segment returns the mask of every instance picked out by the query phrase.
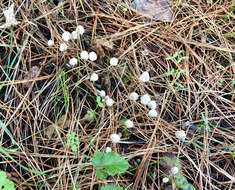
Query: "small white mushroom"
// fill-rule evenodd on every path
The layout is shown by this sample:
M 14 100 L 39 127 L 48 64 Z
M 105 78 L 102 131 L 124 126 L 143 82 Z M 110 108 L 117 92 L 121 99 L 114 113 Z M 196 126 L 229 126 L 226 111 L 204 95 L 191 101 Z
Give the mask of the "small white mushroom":
M 174 175 L 178 173 L 179 171 L 178 167 L 172 167 L 171 169 L 171 173 Z
M 52 40 L 48 40 L 47 45 L 50 47 L 54 45 L 54 41 Z
M 177 131 L 175 133 L 176 138 L 180 139 L 178 140 L 184 141 L 186 137 L 186 135 L 185 131 L 181 130 Z
M 168 183 L 169 182 L 169 178 L 165 177 L 162 179 L 163 184 L 164 183 Z
M 110 147 L 106 147 L 105 152 L 107 153 L 108 152 L 112 152 L 112 149 Z
M 151 109 L 156 109 L 157 108 L 157 104 L 155 100 L 154 102 L 153 100 L 149 102 L 148 102 L 147 106 Z
M 67 42 L 68 41 L 71 39 L 71 33 L 67 31 L 65 31 L 62 35 L 62 39 Z
M 78 62 L 77 58 L 72 58 L 71 60 L 70 58 L 69 64 L 70 66 L 74 66 L 78 64 Z
M 138 100 L 139 96 L 136 92 L 131 92 L 133 93 L 130 93 L 129 99 L 134 101 Z
M 88 60 L 89 56 L 88 52 L 86 51 L 82 51 L 80 54 L 81 59 Z
M 92 73 L 90 77 L 90 81 L 94 82 L 98 80 L 99 78 L 98 74 L 94 73 Z
M 157 111 L 153 109 L 154 110 L 150 110 L 148 113 L 148 116 L 152 118 L 156 118 L 158 115 Z
M 127 128 L 131 128 L 134 127 L 134 123 L 130 120 L 126 120 L 124 123 Z
M 106 96 L 105 99 L 106 105 L 109 107 L 113 106 L 114 102 L 115 103 L 113 99 L 108 96 Z
M 117 66 L 118 64 L 118 59 L 116 57 L 112 57 L 110 60 L 110 65 L 113 66 Z
M 120 141 L 120 136 L 117 134 L 112 134 L 111 133 L 110 138 L 113 143 L 119 143 Z
M 93 51 L 89 53 L 89 60 L 92 61 L 96 61 L 97 59 L 97 54 Z
M 78 25 L 76 29 L 77 32 L 81 35 L 83 35 L 85 31 L 84 27 L 82 25 Z
M 146 71 L 144 72 L 140 75 L 139 80 L 142 82 L 148 82 L 150 80 L 150 76 L 148 72 Z
M 151 100 L 151 99 L 149 95 L 148 94 L 144 94 L 146 95 L 141 96 L 140 102 L 142 103 L 140 104 L 147 105 Z
M 61 43 L 60 46 L 59 50 L 62 52 L 67 50 L 68 47 L 66 43 Z

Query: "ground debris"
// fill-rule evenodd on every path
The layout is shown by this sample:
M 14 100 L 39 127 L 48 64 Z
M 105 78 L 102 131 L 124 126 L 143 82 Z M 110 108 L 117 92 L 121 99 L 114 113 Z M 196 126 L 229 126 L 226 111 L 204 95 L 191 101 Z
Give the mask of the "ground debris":
M 169 22 L 173 20 L 173 14 L 170 7 L 170 0 L 134 0 L 132 3 L 132 7 L 139 13 L 143 15 L 151 18 L 156 19 L 167 21 Z

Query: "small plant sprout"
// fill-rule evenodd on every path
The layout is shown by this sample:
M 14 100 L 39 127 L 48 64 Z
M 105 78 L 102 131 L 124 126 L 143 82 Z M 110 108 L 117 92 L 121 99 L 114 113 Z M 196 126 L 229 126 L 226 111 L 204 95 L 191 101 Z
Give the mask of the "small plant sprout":
M 96 101 L 98 107 L 103 108 L 104 106 L 104 105 L 101 101 L 101 96 L 97 96 Z
M 147 106 L 151 109 L 153 110 L 157 108 L 157 104 L 155 100 L 154 102 L 153 100 L 149 102 L 148 102 Z
M 105 152 L 107 153 L 108 152 L 112 152 L 112 149 L 110 147 L 106 147 Z
M 176 175 L 179 171 L 178 167 L 172 167 L 171 169 L 171 173 L 174 175 Z
M 96 61 L 97 59 L 97 54 L 93 51 L 91 52 L 90 52 L 88 56 L 90 61 Z
M 113 106 L 114 102 L 115 103 L 113 99 L 108 96 L 106 96 L 105 99 L 106 105 L 109 107 Z
M 50 47 L 54 45 L 54 41 L 52 40 L 48 40 L 47 45 Z
M 187 59 L 190 57 L 186 56 L 181 57 L 180 54 L 184 51 L 179 51 L 177 52 L 176 52 L 172 55 L 174 56 L 169 56 L 165 59 L 168 60 L 172 60 L 177 58 L 176 62 L 179 63 L 183 60 Z
M 9 8 L 3 11 L 3 13 L 5 17 L 6 21 L 4 25 L 3 23 L 2 27 L 1 25 L 0 28 L 9 28 L 11 26 L 17 25 L 19 22 L 18 23 L 15 17 L 14 10 L 14 2 Z
M 119 143 L 120 141 L 120 136 L 117 134 L 112 134 L 111 133 L 110 138 L 113 143 Z
M 142 105 L 147 105 L 151 100 L 150 96 L 147 94 L 146 94 L 142 96 L 141 97 L 140 101 Z
M 148 116 L 152 118 L 156 118 L 158 115 L 157 111 L 154 109 L 153 109 L 148 112 Z
M 113 66 L 117 66 L 118 64 L 118 59 L 116 57 L 112 57 L 110 60 L 110 65 Z
M 139 97 L 139 95 L 135 92 L 131 92 L 133 93 L 130 93 L 129 99 L 133 101 L 137 101 Z
M 150 78 L 149 72 L 146 71 L 142 73 L 139 78 L 140 81 L 146 83 L 144 82 L 149 82 Z
M 124 123 L 127 128 L 131 128 L 134 127 L 134 123 L 130 120 L 126 120 Z
M 81 59 L 86 60 L 90 59 L 89 58 L 89 55 L 87 51 L 82 51 L 80 54 Z
M 164 177 L 162 180 L 163 183 L 168 183 L 169 182 L 169 178 L 168 177 Z
M 71 60 L 70 58 L 69 64 L 70 66 L 74 66 L 78 64 L 78 62 L 77 58 L 72 58 Z
M 93 82 L 97 81 L 99 78 L 98 74 L 94 73 L 92 73 L 90 77 L 90 81 Z
M 180 139 L 178 140 L 184 141 L 186 137 L 186 135 L 185 131 L 181 130 L 177 131 L 175 133 L 176 138 Z
M 74 152 L 77 152 L 78 148 L 79 143 L 80 145 L 79 139 L 80 138 L 76 137 L 76 133 L 74 132 L 70 133 L 72 134 L 69 133 L 65 136 L 67 136 L 67 141 L 66 146 L 71 146 L 71 150 Z
M 62 35 L 62 39 L 67 42 L 71 39 L 71 33 L 67 31 L 65 31 Z
M 61 43 L 60 46 L 59 50 L 62 52 L 66 51 L 68 47 L 66 43 Z

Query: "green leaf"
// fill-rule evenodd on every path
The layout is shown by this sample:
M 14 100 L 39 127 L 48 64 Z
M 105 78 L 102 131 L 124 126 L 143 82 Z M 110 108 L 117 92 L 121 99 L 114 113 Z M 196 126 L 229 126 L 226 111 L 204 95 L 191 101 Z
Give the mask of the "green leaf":
M 101 180 L 106 179 L 108 175 L 107 172 L 101 169 L 97 169 L 96 171 L 96 175 L 100 181 Z
M 177 82 L 175 82 L 175 86 L 176 84 L 179 88 L 183 88 L 185 87 L 181 84 Z
M 177 187 L 181 187 L 181 188 L 188 184 L 187 178 L 185 178 L 185 177 L 180 175 L 180 173 L 177 173 L 175 176 L 175 184 Z
M 185 190 L 195 190 L 195 187 L 191 184 L 187 184 Z
M 179 159 L 180 158 L 174 157 L 165 156 L 161 158 L 163 159 L 161 160 L 165 161 L 166 167 L 173 168 L 171 167 L 176 167 L 180 170 L 181 167 Z
M 169 72 L 165 72 L 164 74 L 165 76 L 169 76 L 173 74 L 175 71 L 175 69 L 173 69 Z
M 16 143 L 12 134 L 10 131 L 10 129 L 9 131 L 7 127 L 0 119 L 0 128 L 2 128 L 5 133 L 10 137 L 12 144 L 16 144 Z
M 220 81 L 221 82 L 223 83 L 225 80 L 224 78 L 221 78 Z
M 0 92 L 3 87 L 3 84 L 0 84 Z
M 113 184 L 111 185 L 106 185 L 101 187 L 101 190 L 122 190 L 122 188 Z
M 195 190 L 194 186 L 192 184 L 188 183 L 187 178 L 183 176 L 179 173 L 178 172 L 175 176 L 174 174 L 175 180 L 175 182 L 174 180 L 176 187 L 183 189 L 181 190 Z
M 210 127 L 207 120 L 206 119 L 206 118 L 203 112 L 201 112 L 201 115 L 203 119 L 204 123 L 206 127 L 207 132 L 208 131 L 211 131 Z
M 87 113 L 87 115 L 88 113 L 90 118 L 94 118 L 94 114 L 92 110 L 88 110 Z
M 235 158 L 235 149 L 232 154 L 232 158 Z
M 173 58 L 177 58 L 175 57 L 179 56 L 180 53 L 182 53 L 182 51 L 178 51 L 180 52 L 175 52 L 173 56 Z
M 182 60 L 187 59 L 188 59 L 188 56 L 184 56 L 180 58 L 177 60 L 177 63 L 180 63 Z
M 99 96 L 97 96 L 96 101 L 99 107 L 102 107 L 100 108 L 104 107 L 104 105 L 101 101 L 101 97 Z
M 179 79 L 181 75 L 181 73 L 183 73 L 187 71 L 185 70 L 180 70 L 177 74 L 176 79 Z
M 110 175 L 112 176 L 118 173 L 124 173 L 129 167 L 129 165 L 127 161 L 118 154 L 114 152 L 110 152 L 102 154 L 102 153 L 98 151 L 98 152 L 95 153 L 92 159 L 92 162 L 93 166 L 100 167 L 107 170 L 104 170 Z
M 230 85 L 233 87 L 235 84 L 235 80 L 233 81 L 232 81 Z
M 71 150 L 74 152 L 77 152 L 78 146 L 80 144 L 79 139 L 80 138 L 76 137 L 75 138 L 76 132 L 72 132 L 70 135 L 69 132 L 66 136 L 68 137 L 66 144 L 66 146 L 71 146 Z
M 221 69 L 225 68 L 221 65 L 216 66 L 217 69 Z
M 0 171 L 0 189 L 3 190 L 15 190 L 14 184 L 11 180 L 7 179 L 7 176 L 5 172 L 4 171 Z
M 101 167 L 103 164 L 103 154 L 99 151 L 95 152 L 95 154 L 93 156 L 92 161 L 92 165 L 97 167 Z
M 77 152 L 78 147 L 76 146 L 78 145 L 73 144 L 75 145 L 72 145 L 71 149 L 73 152 Z
M 0 177 L 1 181 L 7 177 L 6 173 L 4 171 L 0 171 Z
M 169 56 L 166 58 L 164 59 L 166 60 L 171 60 L 175 57 Z
M 169 56 L 165 59 L 167 60 L 171 60 L 177 57 L 178 55 L 179 57 L 179 54 L 183 51 L 178 51 L 180 52 L 175 52 L 173 56 Z
M 107 173 L 112 176 L 118 173 L 124 173 L 129 167 L 129 165 L 127 161 L 118 154 L 117 154 L 114 152 L 109 152 L 104 154 L 103 163 L 103 167 L 107 169 Z

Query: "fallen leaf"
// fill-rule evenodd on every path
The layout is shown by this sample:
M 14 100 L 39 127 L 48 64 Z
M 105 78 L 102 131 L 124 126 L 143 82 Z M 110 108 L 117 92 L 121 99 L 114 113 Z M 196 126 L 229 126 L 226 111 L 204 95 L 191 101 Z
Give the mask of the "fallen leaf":
M 49 125 L 45 131 L 46 134 L 49 140 L 51 138 L 58 133 L 55 132 L 58 130 L 63 130 L 67 128 L 69 128 L 70 122 L 71 124 L 71 119 L 69 119 L 69 117 L 65 115 L 63 115 L 57 122 L 50 125 Z
M 112 41 L 106 41 L 102 39 L 96 39 L 95 42 L 94 41 L 96 51 L 99 56 L 100 57 L 104 57 L 105 55 L 104 48 L 105 50 L 105 48 L 109 50 L 113 50 L 115 48 L 113 47 L 114 45 Z
M 25 78 L 26 80 L 30 80 L 36 78 L 40 73 L 40 68 L 37 66 L 32 66 L 34 67 L 30 68 L 29 72 L 26 74 Z M 28 83 L 24 83 L 24 86 L 28 88 L 31 86 L 29 85 L 33 82 L 26 82 Z
M 139 13 L 145 16 L 156 19 L 167 21 L 169 21 L 169 22 L 173 20 L 173 14 L 170 7 L 170 1 L 172 0 L 134 0 L 132 3 L 132 8 L 133 8 Z

